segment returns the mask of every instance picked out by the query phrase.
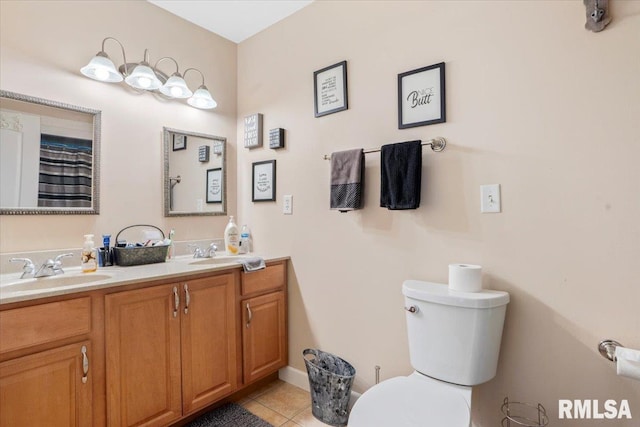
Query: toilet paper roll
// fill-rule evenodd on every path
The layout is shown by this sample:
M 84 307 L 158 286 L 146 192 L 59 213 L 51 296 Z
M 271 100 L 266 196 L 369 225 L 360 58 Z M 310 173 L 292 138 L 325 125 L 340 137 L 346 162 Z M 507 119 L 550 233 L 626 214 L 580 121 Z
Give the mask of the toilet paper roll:
M 640 350 L 636 350 L 619 346 L 616 349 L 615 354 L 617 361 L 617 374 L 626 377 L 631 378 L 636 380 L 640 380 Z
M 462 264 L 449 264 L 449 287 L 451 290 L 467 292 L 478 292 L 482 290 L 482 282 L 481 277 L 482 271 L 482 267 L 478 265 Z

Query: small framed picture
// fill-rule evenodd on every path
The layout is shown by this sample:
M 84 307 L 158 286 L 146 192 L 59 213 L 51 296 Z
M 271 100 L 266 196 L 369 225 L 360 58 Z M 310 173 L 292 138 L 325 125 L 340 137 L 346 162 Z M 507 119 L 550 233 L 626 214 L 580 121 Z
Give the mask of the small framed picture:
M 277 128 L 269 130 L 269 148 L 274 149 L 279 149 L 284 147 L 284 133 L 285 133 L 283 128 Z
M 176 134 L 174 132 L 173 137 L 173 151 L 184 150 L 186 149 L 187 145 L 187 137 L 186 135 Z
M 244 118 L 245 131 L 244 136 L 244 148 L 252 148 L 261 147 L 263 142 L 262 138 L 263 128 L 263 115 L 260 113 L 256 113 L 251 115 Z
M 440 63 L 403 73 L 398 75 L 398 125 L 399 129 L 428 125 L 446 122 L 445 97 L 445 62 Z
M 252 202 L 271 201 L 276 201 L 276 160 L 267 161 L 255 162 L 252 165 Z
M 206 179 L 206 203 L 222 203 L 222 168 L 216 168 L 212 169 L 208 169 Z
M 314 72 L 314 100 L 315 118 L 349 109 L 348 108 L 347 79 L 347 61 L 343 61 Z

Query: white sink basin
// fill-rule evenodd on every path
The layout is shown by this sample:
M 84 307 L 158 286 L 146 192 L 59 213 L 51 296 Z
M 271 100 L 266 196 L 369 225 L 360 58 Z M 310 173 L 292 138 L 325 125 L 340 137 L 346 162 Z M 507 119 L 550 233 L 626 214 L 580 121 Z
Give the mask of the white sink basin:
M 189 261 L 189 265 L 212 265 L 233 264 L 238 264 L 244 262 L 242 261 L 248 257 L 238 256 L 215 256 L 217 257 L 208 258 L 196 259 L 190 262 Z
M 34 279 L 19 279 L 2 285 L 2 291 L 15 292 L 35 290 L 55 289 L 61 287 L 86 284 L 111 279 L 111 275 L 95 273 L 83 273 L 85 274 L 73 275 L 64 275 L 52 276 Z

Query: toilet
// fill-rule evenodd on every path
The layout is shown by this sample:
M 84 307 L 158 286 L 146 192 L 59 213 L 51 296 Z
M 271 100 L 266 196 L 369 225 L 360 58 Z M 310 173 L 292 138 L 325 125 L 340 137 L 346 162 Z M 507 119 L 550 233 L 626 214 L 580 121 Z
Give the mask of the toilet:
M 402 286 L 405 303 L 410 359 L 414 372 L 409 376 L 391 378 L 372 387 L 359 398 L 353 407 L 348 422 L 348 427 L 469 427 L 471 423 L 471 404 L 472 386 L 486 382 L 493 378 L 496 372 L 506 307 L 509 302 L 509 294 L 501 291 L 485 290 L 478 292 L 461 292 L 452 290 L 446 285 L 407 279 Z

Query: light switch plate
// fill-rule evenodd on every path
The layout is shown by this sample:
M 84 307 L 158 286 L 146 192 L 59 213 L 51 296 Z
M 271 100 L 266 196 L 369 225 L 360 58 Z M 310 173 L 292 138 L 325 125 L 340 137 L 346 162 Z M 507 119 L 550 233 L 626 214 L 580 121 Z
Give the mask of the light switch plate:
M 501 209 L 500 184 L 495 184 L 493 185 L 481 185 L 481 213 L 500 213 Z
M 292 205 L 293 201 L 292 199 L 292 195 L 284 195 L 283 198 L 283 213 L 287 215 L 291 215 L 292 213 Z

